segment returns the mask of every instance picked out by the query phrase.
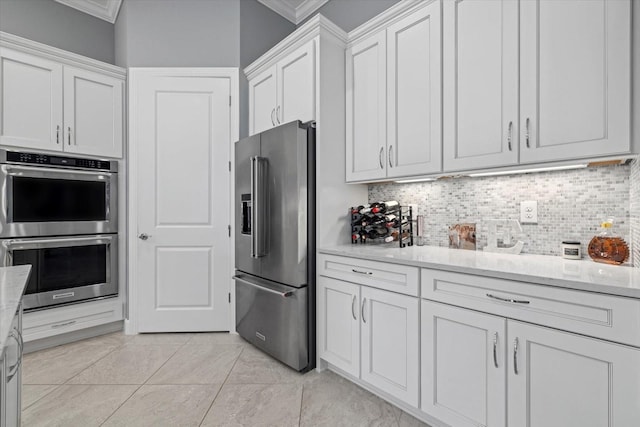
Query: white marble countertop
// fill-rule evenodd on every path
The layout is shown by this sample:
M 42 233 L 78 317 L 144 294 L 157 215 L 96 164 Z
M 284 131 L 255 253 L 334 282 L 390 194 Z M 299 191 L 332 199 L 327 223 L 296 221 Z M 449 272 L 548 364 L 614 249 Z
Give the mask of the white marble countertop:
M 594 262 L 589 258 L 578 260 L 569 260 L 556 256 L 522 254 L 518 255 L 502 254 L 428 246 L 414 246 L 402 248 L 386 245 L 355 245 L 348 244 L 331 247 L 318 248 L 321 253 L 435 269 L 539 284 L 636 298 L 640 298 L 640 268 L 634 268 L 628 265 L 617 266 Z
M 12 322 L 22 298 L 29 276 L 31 269 L 31 265 L 20 265 L 22 266 L 4 267 L 0 267 L 0 355 L 4 348 L 11 328 Z

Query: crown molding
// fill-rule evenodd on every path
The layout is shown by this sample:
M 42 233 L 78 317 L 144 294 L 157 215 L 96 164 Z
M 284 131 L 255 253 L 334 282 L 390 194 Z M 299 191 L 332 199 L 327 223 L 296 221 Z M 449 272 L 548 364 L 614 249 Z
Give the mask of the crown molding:
M 122 1 L 123 0 L 53 0 L 59 3 L 70 7 L 98 18 L 114 24 L 116 20 Z
M 311 15 L 322 6 L 330 0 L 303 0 L 298 6 L 294 7 L 286 0 L 257 0 L 261 3 L 275 12 L 279 14 L 291 22 L 297 25 Z
M 267 67 L 274 64 L 293 49 L 302 45 L 313 38 L 321 35 L 325 38 L 329 38 L 343 47 L 346 46 L 347 37 L 347 33 L 327 18 L 319 14 L 317 14 L 268 51 L 262 55 L 255 61 L 246 67 L 243 70 L 248 79 L 252 78 Z
M 80 66 L 107 74 L 117 78 L 124 79 L 127 75 L 127 70 L 123 68 L 57 48 L 27 39 L 8 33 L 0 31 L 0 47 L 8 48 L 35 55 L 68 65 L 75 66 Z

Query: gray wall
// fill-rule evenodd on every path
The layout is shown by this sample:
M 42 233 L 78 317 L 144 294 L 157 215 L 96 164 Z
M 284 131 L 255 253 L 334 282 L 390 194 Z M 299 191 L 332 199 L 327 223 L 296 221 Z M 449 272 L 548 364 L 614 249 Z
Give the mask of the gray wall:
M 319 13 L 326 17 L 345 31 L 349 32 L 382 12 L 401 0 L 331 0 L 314 13 Z M 300 25 L 307 21 L 310 17 L 303 21 Z
M 51 0 L 0 0 L 0 31 L 6 32 L 108 63 L 114 64 L 114 25 L 110 23 Z
M 240 44 L 239 40 L 240 22 L 240 0 L 216 0 L 212 1 L 194 0 L 124 0 L 120 16 L 115 25 L 115 45 L 117 65 L 125 67 L 203 67 L 240 66 Z

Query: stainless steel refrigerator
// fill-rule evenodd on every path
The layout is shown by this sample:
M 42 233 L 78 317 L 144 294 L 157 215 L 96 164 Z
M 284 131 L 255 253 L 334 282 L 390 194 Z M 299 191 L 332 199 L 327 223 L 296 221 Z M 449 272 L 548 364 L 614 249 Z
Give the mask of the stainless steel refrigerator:
M 269 354 L 298 371 L 307 371 L 315 366 L 315 124 L 295 121 L 277 127 L 235 143 L 235 199 L 236 208 L 235 231 L 236 330 L 242 337 Z

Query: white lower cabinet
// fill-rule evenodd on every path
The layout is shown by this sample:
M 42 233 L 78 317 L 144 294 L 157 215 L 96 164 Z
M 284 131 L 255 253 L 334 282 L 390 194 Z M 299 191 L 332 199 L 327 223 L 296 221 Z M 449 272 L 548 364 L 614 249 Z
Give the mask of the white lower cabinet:
M 418 298 L 324 277 L 318 277 L 318 327 L 319 343 L 318 352 L 321 359 L 386 393 L 414 407 L 418 407 L 419 383 L 419 315 Z
M 619 427 L 640 426 L 640 349 L 629 347 L 539 326 L 508 320 L 508 345 L 508 426 L 545 427 L 549 426 L 586 427 L 615 426 Z
M 490 426 L 495 427 L 506 426 L 506 363 L 505 359 L 507 320 L 504 318 L 424 300 L 421 303 L 422 314 L 421 319 L 421 376 L 422 386 L 421 407 L 422 411 L 453 426 L 465 427 L 469 426 Z
M 633 426 L 640 425 L 640 349 L 483 313 L 439 303 L 422 300 L 422 385 L 421 411 L 453 426 L 524 426 L 537 427 L 560 426 L 566 427 Z

